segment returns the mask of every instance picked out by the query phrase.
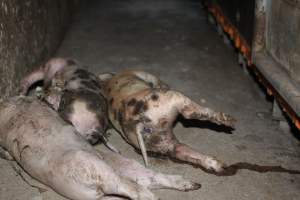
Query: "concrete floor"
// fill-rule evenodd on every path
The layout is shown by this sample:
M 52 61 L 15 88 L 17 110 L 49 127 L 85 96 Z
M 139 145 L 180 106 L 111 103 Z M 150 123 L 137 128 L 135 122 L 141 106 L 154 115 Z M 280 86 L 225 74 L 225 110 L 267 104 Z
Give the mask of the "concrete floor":
M 276 166 L 280 165 L 288 169 L 300 169 L 300 147 L 299 140 L 290 132 L 282 132 L 277 123 L 271 119 L 271 105 L 252 78 L 244 73 L 237 63 L 237 55 L 223 43 L 211 26 L 207 24 L 205 14 L 197 0 L 151 0 L 107 0 L 105 1 L 92 1 L 76 16 L 73 24 L 57 54 L 61 56 L 73 57 L 88 65 L 90 70 L 97 73 L 112 71 L 118 71 L 125 68 L 134 68 L 143 69 L 158 76 L 172 87 L 182 92 L 193 99 L 217 110 L 229 113 L 237 119 L 236 128 L 231 134 L 227 134 L 212 124 L 200 123 L 190 127 L 184 127 L 181 122 L 176 125 L 175 132 L 179 139 L 206 154 L 213 155 L 227 163 L 246 162 L 254 164 Z M 154 191 L 163 200 L 180 200 L 184 199 L 199 200 L 280 200 L 286 199 L 293 200 L 300 199 L 300 175 L 291 175 L 287 173 L 262 173 L 246 170 L 240 170 L 235 176 L 224 176 L 218 177 L 187 165 L 175 163 L 169 160 L 151 158 L 151 168 L 163 172 L 181 174 L 190 179 L 202 183 L 202 189 L 192 192 L 181 192 L 166 190 Z M 0 199 L 11 200 L 23 199 L 42 200 L 59 200 L 64 199 L 50 190 L 41 193 L 36 189 L 29 186 L 16 174 L 7 161 L 0 160 Z M 132 148 L 121 139 L 117 133 L 112 132 L 111 142 L 121 150 L 124 155 L 142 161 L 141 156 L 135 153 Z

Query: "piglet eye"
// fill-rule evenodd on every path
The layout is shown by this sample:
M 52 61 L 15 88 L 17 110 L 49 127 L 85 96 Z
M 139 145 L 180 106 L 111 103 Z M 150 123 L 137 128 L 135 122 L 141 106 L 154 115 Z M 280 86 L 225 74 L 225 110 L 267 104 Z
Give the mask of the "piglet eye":
M 143 132 L 148 133 L 152 133 L 152 129 L 147 127 L 144 127 L 143 130 Z

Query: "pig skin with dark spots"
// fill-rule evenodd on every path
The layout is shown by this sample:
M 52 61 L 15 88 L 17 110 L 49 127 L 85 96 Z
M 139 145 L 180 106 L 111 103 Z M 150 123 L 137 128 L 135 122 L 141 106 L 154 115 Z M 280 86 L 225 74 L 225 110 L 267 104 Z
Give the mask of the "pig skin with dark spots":
M 43 99 L 47 102 L 57 111 L 58 111 L 62 118 L 72 124 L 80 134 L 82 134 L 91 144 L 95 144 L 100 140 L 110 147 L 107 142 L 107 138 L 106 131 L 108 127 L 107 107 L 107 103 L 102 94 L 102 84 L 98 78 L 93 74 L 85 69 L 75 60 L 64 58 L 52 58 L 39 68 L 26 76 L 21 82 L 21 94 L 26 95 L 29 89 L 38 81 L 43 81 L 44 91 L 44 95 Z
M 148 165 L 147 152 L 156 153 L 166 155 L 177 160 L 183 161 L 210 170 L 217 172 L 221 172 L 226 168 L 224 164 L 213 157 L 202 154 L 191 147 L 179 142 L 173 133 L 173 124 L 179 114 L 188 119 L 207 120 L 217 124 L 232 127 L 235 120 L 230 116 L 221 112 L 216 112 L 209 108 L 200 105 L 181 93 L 170 89 L 166 84 L 153 75 L 143 71 L 133 70 L 125 70 L 115 75 L 101 74 L 98 76 L 104 83 L 105 96 L 110 103 L 108 111 L 110 120 L 114 126 L 130 144 L 141 151 L 146 165 Z M 121 112 L 121 116 L 115 114 Z

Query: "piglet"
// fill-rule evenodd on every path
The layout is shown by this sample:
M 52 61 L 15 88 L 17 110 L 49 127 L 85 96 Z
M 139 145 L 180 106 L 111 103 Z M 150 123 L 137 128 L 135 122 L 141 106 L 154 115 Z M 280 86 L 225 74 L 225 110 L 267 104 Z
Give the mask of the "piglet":
M 77 61 L 71 59 L 59 58 L 52 58 L 43 65 L 26 76 L 21 80 L 21 94 L 26 95 L 32 86 L 39 81 L 43 81 L 44 95 L 43 99 L 51 105 L 59 113 L 62 118 L 72 124 L 80 134 L 84 136 L 91 144 L 95 144 L 100 139 L 109 147 L 115 151 L 117 151 L 113 146 L 108 143 L 106 132 L 108 126 L 107 111 L 107 105 L 102 93 L 102 84 L 96 76 L 82 67 Z
M 146 199 L 158 199 L 147 189 L 119 176 L 109 165 L 105 163 L 101 154 L 99 153 L 79 135 L 78 135 L 73 127 L 62 120 L 57 114 L 45 104 L 32 98 L 22 97 L 17 97 L 0 104 L 0 146 L 21 165 L 24 170 L 28 172 L 31 176 L 43 183 L 62 195 L 72 199 L 80 200 L 85 199 L 99 199 L 106 195 L 119 195 L 133 199 L 137 199 L 141 200 Z
M 186 191 L 200 188 L 200 184 L 185 180 L 181 176 L 160 174 L 145 168 L 133 160 L 125 158 L 118 154 L 110 151 L 105 151 L 101 152 L 92 147 L 74 128 L 59 117 L 59 115 L 46 104 L 32 97 L 27 97 L 19 96 L 0 103 L 0 150 L 1 155 L 9 159 L 13 158 L 23 169 L 33 177 L 65 197 L 76 200 L 94 200 L 98 199 L 105 200 L 125 199 L 140 200 L 155 200 L 159 199 L 148 189 L 161 188 L 168 188 Z
M 181 93 L 170 89 L 166 84 L 153 75 L 142 71 L 126 70 L 115 75 L 111 74 L 100 74 L 99 78 L 106 83 L 104 85 L 105 96 L 109 103 L 109 118 L 113 125 L 129 143 L 133 145 L 135 148 L 140 149 L 146 165 L 148 165 L 147 152 L 157 153 L 170 156 L 172 158 L 205 168 L 216 172 L 222 172 L 225 166 L 222 162 L 210 156 L 202 154 L 191 147 L 185 144 L 180 143 L 176 138 L 172 130 L 174 122 L 179 114 L 188 119 L 208 120 L 214 123 L 229 126 L 233 126 L 234 119 L 230 116 L 221 112 L 216 112 L 209 108 L 203 107 Z

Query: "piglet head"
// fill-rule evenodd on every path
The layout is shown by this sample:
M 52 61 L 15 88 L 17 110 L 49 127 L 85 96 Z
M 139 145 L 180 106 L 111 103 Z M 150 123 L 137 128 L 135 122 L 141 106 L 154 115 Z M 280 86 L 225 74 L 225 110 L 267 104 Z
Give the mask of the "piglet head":
M 158 153 L 164 155 L 169 155 L 173 150 L 178 141 L 174 134 L 173 133 L 171 125 L 166 120 L 165 122 L 156 124 L 149 122 L 144 122 L 141 126 L 140 130 L 143 138 L 145 142 L 145 145 L 148 151 L 155 153 Z

